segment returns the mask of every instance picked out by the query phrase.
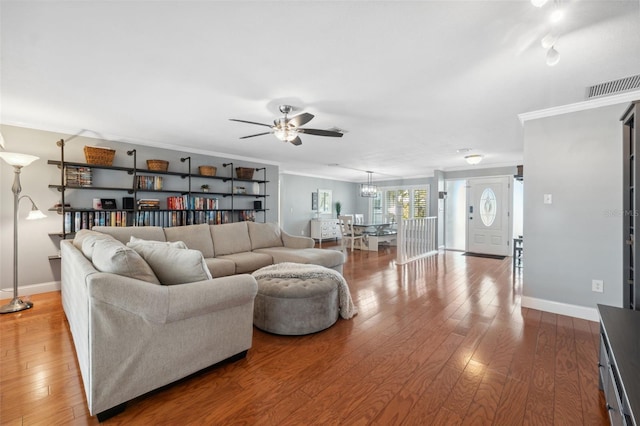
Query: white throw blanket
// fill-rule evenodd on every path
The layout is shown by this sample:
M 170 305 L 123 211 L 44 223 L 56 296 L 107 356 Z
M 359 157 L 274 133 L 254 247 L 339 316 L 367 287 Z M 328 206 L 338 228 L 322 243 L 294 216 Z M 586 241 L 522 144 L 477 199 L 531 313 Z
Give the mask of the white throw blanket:
M 285 262 L 264 267 L 252 273 L 255 279 L 264 278 L 299 278 L 303 279 L 312 278 L 327 278 L 332 280 L 337 283 L 339 292 L 339 300 L 340 316 L 344 319 L 350 319 L 358 313 L 357 307 L 353 303 L 348 285 L 343 276 L 338 272 L 334 270 L 316 265 L 304 264 Z

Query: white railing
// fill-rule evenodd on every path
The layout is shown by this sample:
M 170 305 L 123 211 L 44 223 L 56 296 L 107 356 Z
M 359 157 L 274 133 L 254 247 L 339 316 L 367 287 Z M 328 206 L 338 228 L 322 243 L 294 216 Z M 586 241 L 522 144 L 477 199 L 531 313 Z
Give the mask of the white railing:
M 425 257 L 434 255 L 438 252 L 436 243 L 437 229 L 437 217 L 432 217 L 413 219 L 407 219 L 403 220 L 399 214 L 397 242 L 397 264 L 404 264 Z

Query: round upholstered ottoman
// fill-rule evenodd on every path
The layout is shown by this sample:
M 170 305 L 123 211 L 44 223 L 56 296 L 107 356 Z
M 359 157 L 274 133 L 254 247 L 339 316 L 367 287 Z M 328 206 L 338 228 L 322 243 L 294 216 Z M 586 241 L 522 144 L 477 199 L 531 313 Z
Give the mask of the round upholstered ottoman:
M 339 313 L 339 293 L 337 283 L 333 280 L 320 276 L 290 277 L 263 277 L 257 276 L 258 290 L 254 304 L 254 324 L 257 328 L 271 333 L 283 335 L 302 335 L 317 332 L 328 328 L 337 321 Z

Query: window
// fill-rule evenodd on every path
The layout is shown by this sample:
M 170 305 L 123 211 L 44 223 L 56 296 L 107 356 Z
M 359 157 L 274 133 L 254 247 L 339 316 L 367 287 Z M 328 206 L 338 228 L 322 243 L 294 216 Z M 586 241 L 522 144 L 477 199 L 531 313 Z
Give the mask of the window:
M 429 187 L 427 184 L 426 186 L 398 188 L 379 188 L 378 194 L 373 200 L 373 217 L 375 223 L 389 222 L 396 222 L 396 209 L 400 204 L 402 213 L 403 219 L 418 218 L 423 218 L 428 217 L 429 209 L 428 199 Z

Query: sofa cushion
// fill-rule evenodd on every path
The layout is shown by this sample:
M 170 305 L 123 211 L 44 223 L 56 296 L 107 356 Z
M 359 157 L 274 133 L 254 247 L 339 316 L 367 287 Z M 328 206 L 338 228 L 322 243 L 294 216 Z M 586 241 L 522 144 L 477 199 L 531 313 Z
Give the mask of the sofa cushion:
M 139 244 L 132 247 L 151 267 L 161 284 L 166 285 L 170 285 L 187 283 L 207 280 L 212 278 L 201 252 L 197 250 L 185 249 L 178 248 L 156 244 Z
M 263 253 L 259 253 L 247 251 L 248 252 L 236 253 L 217 257 L 220 259 L 232 260 L 236 264 L 235 272 L 236 274 L 249 273 L 273 263 L 273 259 L 270 255 Z
M 157 284 L 161 284 L 151 268 L 145 261 L 136 251 L 113 239 L 102 239 L 96 241 L 93 250 L 92 262 L 97 269 L 102 272 L 117 274 Z
M 247 222 L 249 235 L 251 243 L 251 249 L 254 250 L 269 247 L 282 247 L 283 245 L 280 228 L 278 224 L 272 223 L 263 223 Z
M 134 248 L 134 246 L 143 245 L 157 245 L 171 247 L 181 249 L 188 249 L 187 245 L 182 241 L 163 241 L 147 240 L 134 237 L 136 236 L 131 236 L 129 242 L 125 244 L 129 247 Z
M 205 262 L 213 278 L 215 278 L 234 275 L 236 272 L 236 267 L 235 263 L 231 260 L 227 259 L 215 258 L 205 258 Z
M 156 226 L 129 226 L 125 227 L 109 226 L 94 226 L 92 229 L 99 232 L 110 235 L 125 244 L 130 241 L 131 236 L 148 240 L 166 241 L 165 235 L 162 227 Z
M 89 230 L 84 229 L 77 232 L 73 240 L 73 245 L 82 252 L 85 257 L 91 261 L 93 253 L 94 246 L 96 241 L 101 240 L 115 240 L 112 236 Z
M 331 268 L 341 265 L 345 262 L 344 255 L 341 251 L 333 250 L 311 248 L 303 249 L 294 249 L 283 247 L 273 247 L 255 250 L 256 253 L 262 253 L 270 255 L 273 259 L 274 263 L 280 263 L 289 262 L 305 264 L 313 264 Z
M 208 224 L 200 224 L 194 225 L 164 228 L 165 237 L 167 241 L 183 241 L 189 249 L 199 250 L 205 258 L 214 257 L 214 246 Z
M 210 225 L 210 228 L 215 254 L 218 257 L 235 253 L 247 252 L 251 252 L 251 243 L 248 231 L 247 222 L 243 222 L 215 225 Z

